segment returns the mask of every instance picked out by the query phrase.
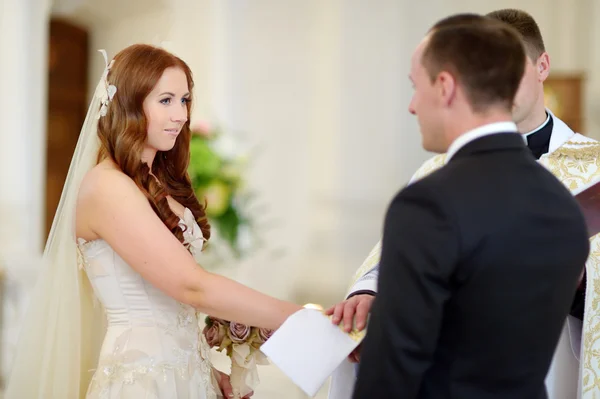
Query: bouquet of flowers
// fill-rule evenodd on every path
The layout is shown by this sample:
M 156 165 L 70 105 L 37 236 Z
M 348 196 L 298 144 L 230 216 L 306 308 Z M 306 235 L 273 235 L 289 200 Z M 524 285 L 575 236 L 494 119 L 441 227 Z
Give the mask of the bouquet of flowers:
M 255 389 L 259 382 L 257 369 L 257 365 L 265 365 L 269 364 L 266 357 L 260 350 L 261 345 L 269 339 L 273 332 L 272 330 L 253 327 L 208 316 L 205 318 L 206 326 L 203 331 L 205 337 L 209 346 L 212 348 L 216 347 L 219 352 L 225 350 L 227 355 L 231 360 L 231 369 L 230 380 L 233 390 L 235 399 L 240 399 Z
M 200 201 L 206 200 L 206 212 L 214 232 L 211 244 L 207 249 L 207 253 L 213 252 L 213 256 L 223 258 L 220 263 L 230 263 L 228 257 L 239 258 L 249 253 L 256 245 L 255 231 L 253 227 L 253 221 L 249 211 L 250 202 L 253 198 L 252 194 L 247 190 L 244 177 L 244 171 L 247 166 L 249 155 L 231 135 L 218 128 L 210 126 L 207 122 L 200 121 L 190 126 L 192 134 L 190 145 L 190 163 L 188 169 L 193 188 Z

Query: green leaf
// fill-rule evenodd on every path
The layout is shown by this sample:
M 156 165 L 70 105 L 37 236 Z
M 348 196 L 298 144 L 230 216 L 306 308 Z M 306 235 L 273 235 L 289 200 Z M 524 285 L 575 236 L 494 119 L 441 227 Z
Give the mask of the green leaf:
M 230 245 L 236 254 L 239 255 L 237 251 L 237 243 L 238 231 L 240 223 L 240 218 L 237 211 L 233 206 L 229 206 L 229 207 L 221 216 L 216 219 L 217 228 L 219 229 L 220 234 L 224 239 L 228 241 Z
M 210 147 L 207 140 L 196 136 L 194 136 L 190 143 L 190 163 L 188 168 L 188 172 L 192 180 L 197 184 L 201 184 L 205 181 L 209 181 L 215 178 L 218 174 L 222 165 L 222 161 L 219 157 Z

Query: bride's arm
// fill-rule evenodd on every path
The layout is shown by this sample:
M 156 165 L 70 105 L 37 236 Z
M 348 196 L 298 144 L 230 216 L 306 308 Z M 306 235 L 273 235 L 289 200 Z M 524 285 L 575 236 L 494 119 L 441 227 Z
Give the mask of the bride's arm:
M 87 227 L 108 243 L 128 264 L 153 285 L 178 301 L 189 304 L 201 311 L 213 316 L 255 326 L 273 329 L 278 328 L 289 315 L 302 308 L 298 305 L 275 299 L 222 276 L 208 272 L 198 266 L 193 257 L 167 228 L 154 212 L 146 198 L 139 190 L 133 181 L 119 171 L 104 170 L 92 176 L 88 176 L 80 191 L 79 206 L 85 209 Z

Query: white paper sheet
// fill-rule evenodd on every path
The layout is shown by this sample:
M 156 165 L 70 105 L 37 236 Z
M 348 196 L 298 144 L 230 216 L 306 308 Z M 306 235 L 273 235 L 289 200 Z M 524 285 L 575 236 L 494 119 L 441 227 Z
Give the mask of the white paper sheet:
M 340 327 L 333 325 L 329 318 L 319 311 L 311 309 L 302 309 L 289 317 L 261 348 L 262 352 L 298 386 L 308 395 L 313 397 L 331 374 L 353 350 L 357 347 L 364 337 L 365 332 L 348 334 L 342 331 Z

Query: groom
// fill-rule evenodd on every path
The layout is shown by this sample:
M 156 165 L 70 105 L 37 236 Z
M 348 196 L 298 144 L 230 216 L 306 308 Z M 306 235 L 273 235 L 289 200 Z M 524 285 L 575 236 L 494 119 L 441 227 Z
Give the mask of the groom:
M 387 212 L 383 237 L 378 289 L 364 346 L 354 399 L 378 397 L 489 399 L 495 398 L 546 399 L 544 381 L 589 250 L 586 224 L 578 205 L 568 190 L 532 156 L 512 119 L 513 102 L 525 68 L 525 49 L 518 33 L 508 25 L 479 16 L 469 23 L 445 26 L 447 19 L 437 23 L 413 53 L 410 76 L 415 88 L 409 111 L 417 116 L 425 150 L 447 154 L 446 166 L 404 189 L 394 198 Z
M 549 73 L 550 62 L 539 27 L 533 18 L 522 10 L 504 9 L 487 14 L 492 18 L 499 20 L 512 26 L 520 33 L 525 44 L 528 57 L 525 73 L 515 100 L 513 116 L 519 130 L 526 138 L 528 146 L 539 162 L 550 170 L 572 191 L 577 191 L 584 182 L 591 182 L 600 179 L 600 169 L 596 167 L 600 144 L 591 139 L 575 133 L 544 107 L 543 84 Z M 595 277 L 600 260 L 596 254 L 600 253 L 600 238 L 596 236 L 591 239 L 592 250 L 587 265 L 587 288 L 584 280 L 564 329 L 546 380 L 549 398 L 554 399 L 575 398 L 579 390 L 583 398 L 593 397 L 600 392 L 594 378 L 579 378 L 579 364 L 581 359 L 581 376 L 600 374 L 593 359 L 595 339 L 587 339 L 580 345 L 582 333 L 583 301 L 584 293 L 589 298 L 593 298 Z M 338 319 L 350 323 L 355 313 L 358 325 L 364 324 L 376 291 L 380 246 L 379 242 L 356 274 L 348 299 L 330 310 Z M 354 369 L 345 361 L 336 372 L 331 384 L 330 399 L 345 399 L 350 398 L 354 382 Z M 588 299 L 585 304 L 586 308 L 583 335 L 594 337 L 589 333 L 598 328 L 598 304 Z M 443 166 L 446 158 L 445 153 L 434 157 L 423 164 L 411 179 L 413 183 Z M 352 354 L 353 361 L 358 361 L 358 355 Z

